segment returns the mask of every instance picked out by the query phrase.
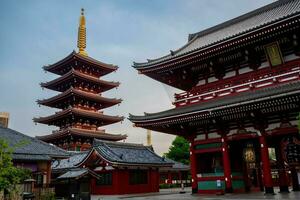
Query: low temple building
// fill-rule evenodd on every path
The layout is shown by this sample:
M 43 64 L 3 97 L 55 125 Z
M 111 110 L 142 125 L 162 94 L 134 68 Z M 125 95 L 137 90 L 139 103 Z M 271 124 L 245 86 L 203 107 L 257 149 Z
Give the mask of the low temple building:
M 114 195 L 138 193 L 159 192 L 159 171 L 164 168 L 168 168 L 172 167 L 173 163 L 168 161 L 154 153 L 150 147 L 139 144 L 134 144 L 99 140 L 95 139 L 93 147 L 90 150 L 81 152 L 74 153 L 70 158 L 53 162 L 52 166 L 53 172 L 53 179 L 55 179 L 56 191 L 58 197 L 69 197 L 73 195 L 82 197 L 83 194 L 90 191 L 91 195 Z M 65 192 L 66 188 L 76 188 L 72 190 L 72 194 Z M 72 182 L 77 186 L 68 185 Z
M 30 137 L 26 135 L 11 129 L 0 126 L 0 138 L 7 142 L 10 147 L 14 148 L 12 156 L 14 166 L 30 169 L 32 173 L 32 176 L 35 180 L 35 187 L 43 187 L 48 186 L 51 182 L 51 162 L 54 160 L 61 159 L 69 157 L 69 153 L 59 148 L 52 145 L 46 143 L 35 138 Z
M 174 108 L 156 113 L 146 113 L 142 116 L 130 115 L 129 118 L 136 127 L 182 136 L 190 141 L 190 152 L 192 183 L 192 192 L 197 193 L 207 193 L 234 192 L 263 190 L 267 193 L 274 193 L 273 175 L 278 177 L 278 183 L 281 192 L 287 192 L 290 185 L 290 177 L 294 191 L 300 190 L 296 171 L 300 171 L 300 137 L 297 125 L 300 107 L 300 0 L 279 0 L 233 19 L 199 32 L 189 35 L 187 44 L 177 50 L 172 50 L 169 54 L 156 59 L 150 59 L 142 63 L 134 63 L 133 66 L 138 72 L 163 83 L 185 91 L 179 94 L 175 94 Z M 276 168 L 272 168 L 269 156 L 269 149 L 275 149 Z

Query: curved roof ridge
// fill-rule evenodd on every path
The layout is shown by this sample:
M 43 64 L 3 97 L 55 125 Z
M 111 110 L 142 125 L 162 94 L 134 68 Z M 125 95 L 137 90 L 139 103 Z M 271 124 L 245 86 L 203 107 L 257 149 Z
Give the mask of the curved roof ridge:
M 108 81 L 102 80 L 104 79 L 99 79 L 97 78 L 86 74 L 78 71 L 74 69 L 71 69 L 70 71 L 63 75 L 57 78 L 47 82 L 41 83 L 42 88 L 43 87 L 46 87 L 57 82 L 63 81 L 66 78 L 73 75 L 73 74 L 83 78 L 87 78 L 89 81 L 93 81 L 104 84 L 113 86 L 117 86 L 120 85 L 120 82 Z
M 86 130 L 78 128 L 68 128 L 63 130 L 54 131 L 50 134 L 41 136 L 35 136 L 39 139 L 44 140 L 50 140 L 53 138 L 59 138 L 71 133 L 71 134 L 78 135 L 86 137 L 89 137 L 94 139 L 99 138 L 97 139 L 114 140 L 120 140 L 128 138 L 126 134 L 121 134 L 107 133 L 103 130 L 104 131 L 98 130 L 95 131 L 91 130 Z
M 278 0 L 274 2 L 258 8 L 256 9 L 241 15 L 233 18 L 229 20 L 216 25 L 206 29 L 200 31 L 195 33 L 189 34 L 188 41 L 189 41 L 195 37 L 200 37 L 211 33 L 215 31 L 225 27 L 232 24 L 232 23 L 236 23 L 242 21 L 246 19 L 254 16 L 265 11 L 272 9 L 290 1 L 295 1 L 293 0 Z
M 100 100 L 107 101 L 120 101 L 121 103 L 122 99 L 120 98 L 114 98 L 104 97 L 98 94 L 96 94 L 85 91 L 71 87 L 69 89 L 56 95 L 52 97 L 38 100 L 37 99 L 37 103 L 41 104 L 41 103 L 54 101 L 58 98 L 60 98 L 68 95 L 68 94 L 73 92 L 74 93 L 78 95 L 87 95 L 91 97 L 92 98 L 96 98 Z
M 241 36 L 252 31 L 265 27 L 271 23 L 290 18 L 300 13 L 300 0 L 279 0 L 239 16 L 212 27 L 190 35 L 188 41 L 185 45 L 169 54 L 155 59 L 148 60 L 148 62 L 140 63 L 134 63 L 133 67 L 137 69 L 145 69 L 149 68 L 154 67 L 160 63 L 169 61 L 173 58 L 177 58 L 202 49 L 205 50 L 211 46 L 216 45 L 229 39 Z
M 142 144 L 134 143 L 116 142 L 103 140 L 99 139 L 96 139 L 94 140 L 95 144 L 94 146 L 97 146 L 97 142 L 109 144 L 117 146 L 119 146 L 126 147 L 124 146 L 131 147 L 129 146 L 136 147 L 146 147 Z
M 147 59 L 147 62 L 143 62 L 137 63 L 139 62 L 133 62 L 134 66 L 136 66 L 151 63 L 149 62 L 153 62 L 166 59 L 167 58 L 171 58 L 169 57 L 175 56 L 175 54 L 186 47 L 190 44 L 195 40 L 198 38 L 195 38 L 197 37 L 190 39 L 192 40 L 188 40 L 188 42 L 181 47 L 174 50 L 170 50 L 170 53 L 164 56 L 157 58 Z
M 117 70 L 118 68 L 118 66 L 116 65 L 105 63 L 101 61 L 100 61 L 88 56 L 85 56 L 81 55 L 74 50 L 71 53 L 64 58 L 60 60 L 59 61 L 52 64 L 47 65 L 42 68 L 45 70 L 50 70 L 50 69 L 55 67 L 63 63 L 69 59 L 74 56 L 83 60 L 88 61 L 86 62 L 91 62 L 95 64 L 97 64 L 105 68 L 112 70 Z
M 92 111 L 75 108 L 69 108 L 64 110 L 56 112 L 54 114 L 44 117 L 33 118 L 34 122 L 41 123 L 46 120 L 50 120 L 54 118 L 59 118 L 69 113 L 71 113 L 80 115 L 84 115 L 90 117 L 92 117 L 100 119 L 104 119 L 108 120 L 113 119 L 121 121 L 125 118 L 122 116 L 117 115 L 113 116 L 109 115 L 105 115 L 99 112 Z

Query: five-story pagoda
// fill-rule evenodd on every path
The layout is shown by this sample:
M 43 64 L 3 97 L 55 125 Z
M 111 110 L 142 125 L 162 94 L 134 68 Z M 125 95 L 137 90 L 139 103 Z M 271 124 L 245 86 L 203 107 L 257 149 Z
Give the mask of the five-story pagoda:
M 117 141 L 126 139 L 127 135 L 117 135 L 105 133 L 105 130 L 99 127 L 122 121 L 124 117 L 105 115 L 102 110 L 121 103 L 122 99 L 109 98 L 103 97 L 102 93 L 119 86 L 120 82 L 108 82 L 99 78 L 117 70 L 117 66 L 101 62 L 88 56 L 85 50 L 86 46 L 86 38 L 85 17 L 82 9 L 79 23 L 78 36 L 78 43 L 77 45 L 79 49 L 78 53 L 74 51 L 67 57 L 52 65 L 45 66 L 44 70 L 61 76 L 53 80 L 45 83 L 41 83 L 41 87 L 60 92 L 61 93 L 51 98 L 37 101 L 38 104 L 50 107 L 57 108 L 62 110 L 52 115 L 45 117 L 34 118 L 34 122 L 44 124 L 57 126 L 59 129 L 48 135 L 37 137 L 45 142 L 52 143 L 66 150 L 74 150 L 78 151 L 90 148 L 94 138 L 112 141 Z

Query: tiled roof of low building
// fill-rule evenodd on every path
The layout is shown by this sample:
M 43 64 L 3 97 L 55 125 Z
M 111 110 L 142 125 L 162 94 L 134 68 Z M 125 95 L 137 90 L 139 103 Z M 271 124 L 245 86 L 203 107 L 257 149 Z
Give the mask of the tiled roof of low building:
M 89 155 L 90 151 L 86 151 L 84 152 L 77 152 L 72 154 L 69 158 L 60 160 L 57 160 L 52 163 L 52 166 L 51 166 L 53 170 L 58 170 L 65 169 L 76 168 L 78 164 L 79 164 Z
M 161 171 L 188 171 L 190 170 L 190 166 L 182 163 L 180 162 L 178 162 L 168 158 L 165 158 L 166 161 L 174 164 L 173 165 L 173 166 L 169 168 L 163 168 L 159 170 Z
M 168 162 L 163 158 L 159 156 L 155 153 L 148 147 L 141 144 L 136 144 L 116 142 L 112 142 L 99 140 L 95 140 L 94 143 L 94 147 L 101 156 L 109 162 L 113 164 L 114 165 L 133 165 L 156 166 L 171 166 L 174 164 L 169 162 Z
M 58 171 L 75 168 L 79 168 L 81 164 L 83 164 L 85 160 L 87 160 L 93 151 L 97 151 L 98 154 L 106 161 L 111 164 L 115 166 L 123 165 L 124 166 L 141 166 L 170 167 L 174 165 L 174 162 L 169 162 L 152 151 L 150 147 L 141 144 L 137 144 L 117 142 L 106 141 L 95 139 L 92 149 L 88 151 L 75 153 L 70 157 L 66 159 L 60 160 L 53 162 L 52 167 L 53 171 Z
M 13 157 L 13 159 L 18 160 L 50 160 L 54 158 L 64 158 L 69 156 L 68 152 L 53 145 L 48 144 L 42 141 L 32 137 L 26 135 L 16 131 L 9 128 L 6 128 L 0 127 L 0 138 L 3 139 L 8 142 L 9 146 L 14 148 Z
M 86 168 L 76 168 L 78 169 L 73 169 L 66 172 L 58 177 L 57 176 L 58 181 L 60 179 L 79 179 L 84 176 L 89 175 L 93 176 L 94 177 L 99 179 L 101 177 L 92 171 Z

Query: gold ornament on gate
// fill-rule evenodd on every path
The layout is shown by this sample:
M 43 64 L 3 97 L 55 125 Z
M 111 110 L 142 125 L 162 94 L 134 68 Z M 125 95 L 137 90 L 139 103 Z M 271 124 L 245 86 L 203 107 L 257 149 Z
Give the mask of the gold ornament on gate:
M 251 143 L 247 144 L 247 146 L 244 150 L 243 152 L 244 156 L 244 160 L 248 163 L 256 162 L 254 161 L 256 160 L 255 151 L 253 145 L 254 144 L 249 144 Z

